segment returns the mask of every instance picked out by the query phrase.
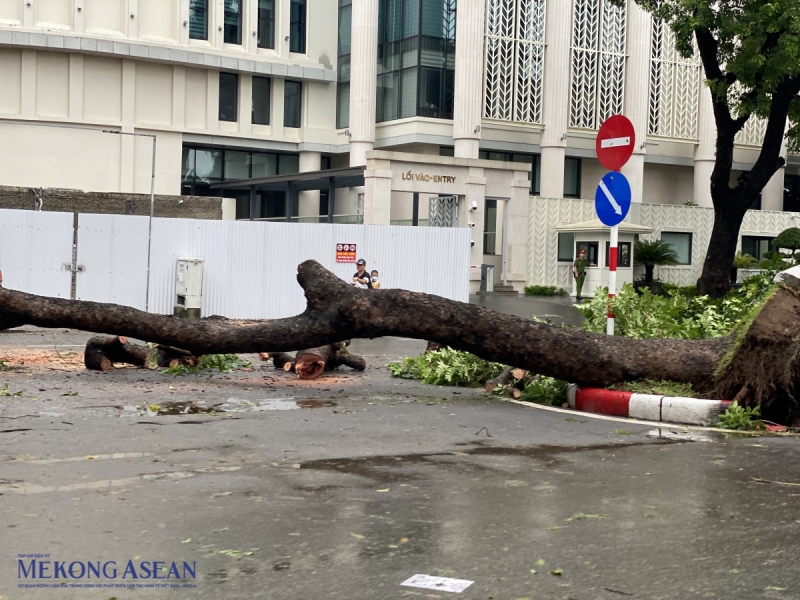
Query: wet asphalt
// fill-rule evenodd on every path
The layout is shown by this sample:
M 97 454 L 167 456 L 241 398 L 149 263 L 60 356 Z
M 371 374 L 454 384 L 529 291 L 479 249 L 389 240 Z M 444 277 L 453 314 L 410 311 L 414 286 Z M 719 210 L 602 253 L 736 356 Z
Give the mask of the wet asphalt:
M 477 390 L 437 387 L 391 378 L 384 364 L 424 350 L 424 342 L 391 338 L 353 341 L 352 350 L 367 357 L 369 367 L 363 374 L 342 369 L 308 384 L 256 361 L 252 370 L 173 377 L 132 368 L 104 374 L 85 372 L 79 364 L 86 333 L 25 328 L 0 334 L 0 356 L 12 359 L 0 375 L 0 389 L 9 388 L 0 400 L 0 598 L 385 599 L 405 598 L 534 599 L 800 599 L 800 452 L 795 438 L 700 436 L 701 441 L 671 441 L 648 426 L 525 407 L 488 397 Z M 128 560 L 196 565 L 195 579 L 68 580 L 57 588 L 20 588 L 32 580 L 18 577 L 18 554 L 47 553 L 50 560 L 115 562 L 121 573 Z M 415 573 L 473 581 L 461 594 L 400 585 Z M 570 315 L 570 305 L 503 297 L 507 311 Z

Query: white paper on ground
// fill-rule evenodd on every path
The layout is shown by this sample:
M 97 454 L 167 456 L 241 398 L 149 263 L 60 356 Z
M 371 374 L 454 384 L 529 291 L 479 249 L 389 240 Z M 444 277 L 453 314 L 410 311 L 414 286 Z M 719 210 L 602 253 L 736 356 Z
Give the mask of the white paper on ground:
M 422 574 L 416 574 L 405 581 L 400 585 L 443 591 L 458 593 L 462 592 L 475 582 L 471 581 L 443 577 L 438 577 Z

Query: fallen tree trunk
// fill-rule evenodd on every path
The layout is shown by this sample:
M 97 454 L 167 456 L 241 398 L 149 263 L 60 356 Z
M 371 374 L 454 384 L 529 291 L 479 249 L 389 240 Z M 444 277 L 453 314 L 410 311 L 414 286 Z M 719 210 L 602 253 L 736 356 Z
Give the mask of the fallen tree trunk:
M 0 311 L 25 323 L 45 327 L 67 327 L 102 333 L 121 334 L 184 348 L 194 354 L 256 352 L 269 348 L 279 351 L 315 348 L 347 339 L 395 336 L 427 340 L 469 352 L 488 360 L 533 369 L 537 373 L 583 385 L 605 387 L 615 383 L 651 378 L 690 383 L 698 390 L 712 394 L 716 383 L 715 370 L 730 349 L 759 346 L 734 345 L 731 337 L 694 341 L 675 339 L 635 339 L 594 334 L 575 329 L 559 328 L 428 294 L 396 290 L 359 290 L 345 283 L 313 260 L 300 264 L 297 277 L 307 299 L 307 309 L 298 316 L 267 321 L 211 319 L 191 321 L 144 313 L 132 308 L 115 305 L 41 297 L 0 288 Z M 800 337 L 797 316 L 800 312 L 800 302 L 792 290 L 781 288 L 770 302 L 783 298 L 785 302 L 764 318 L 781 321 L 787 330 L 783 343 Z M 783 414 L 797 415 L 792 386 L 787 377 L 775 382 L 773 405 L 783 405 Z M 795 366 L 795 346 L 787 349 L 789 366 Z M 753 397 L 753 402 L 765 403 L 763 395 Z M 729 365 L 739 364 L 734 358 Z
M 144 346 L 136 344 L 129 344 L 126 337 L 122 336 L 110 337 L 97 336 L 89 339 L 86 345 L 84 353 L 84 363 L 87 369 L 106 372 L 112 369 L 115 363 L 122 363 L 142 367 L 147 367 L 153 350 Z

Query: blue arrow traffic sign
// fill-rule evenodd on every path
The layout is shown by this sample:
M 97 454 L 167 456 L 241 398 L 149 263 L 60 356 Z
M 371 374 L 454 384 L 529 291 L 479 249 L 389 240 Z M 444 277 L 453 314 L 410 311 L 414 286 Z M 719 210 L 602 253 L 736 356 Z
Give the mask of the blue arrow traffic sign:
M 618 224 L 625 218 L 629 211 L 631 203 L 631 190 L 630 185 L 625 176 L 618 172 L 609 172 L 602 178 L 598 186 L 595 197 L 595 208 L 599 219 L 605 226 L 614 226 Z

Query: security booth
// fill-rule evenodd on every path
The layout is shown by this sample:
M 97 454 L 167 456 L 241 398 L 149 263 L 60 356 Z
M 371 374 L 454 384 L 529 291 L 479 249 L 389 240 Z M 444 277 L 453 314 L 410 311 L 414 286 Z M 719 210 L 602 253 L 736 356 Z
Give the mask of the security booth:
M 610 228 L 595 220 L 558 226 L 556 230 L 560 233 L 570 233 L 574 234 L 573 263 L 581 249 L 585 249 L 587 254 L 586 259 L 589 263 L 582 291 L 582 297 L 594 297 L 596 289 L 608 287 L 610 246 Z M 652 233 L 652 228 L 624 222 L 618 225 L 618 241 L 617 290 L 627 283 L 633 283 L 633 269 L 634 265 L 633 248 L 635 236 Z M 571 296 L 576 297 L 574 281 L 569 291 Z

